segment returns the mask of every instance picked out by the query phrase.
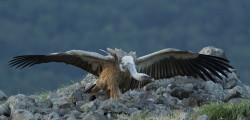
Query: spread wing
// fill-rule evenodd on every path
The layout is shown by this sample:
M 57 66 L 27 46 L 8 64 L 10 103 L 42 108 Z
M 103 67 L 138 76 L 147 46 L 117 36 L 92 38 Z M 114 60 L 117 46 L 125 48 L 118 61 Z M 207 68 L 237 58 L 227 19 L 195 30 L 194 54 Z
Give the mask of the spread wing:
M 152 77 L 156 79 L 170 78 L 176 76 L 192 76 L 196 78 L 199 77 L 203 79 L 203 80 L 207 80 L 207 78 L 213 81 L 214 81 L 214 79 L 211 74 L 213 74 L 219 78 L 222 79 L 221 75 L 219 74 L 220 72 L 223 76 L 227 77 L 225 71 L 232 72 L 228 69 L 230 68 L 234 68 L 229 65 L 229 61 L 223 58 L 207 55 L 189 52 L 187 51 L 182 51 L 175 49 L 165 49 L 153 53 L 148 55 L 143 56 L 135 60 L 135 63 L 137 66 L 138 73 L 139 72 L 145 73 Z M 141 87 L 146 84 L 131 79 L 130 86 L 133 88 L 137 87 Z
M 99 76 L 105 63 L 109 62 L 110 58 L 111 57 L 104 56 L 100 54 L 93 52 L 84 51 L 78 50 L 73 50 L 63 53 L 55 53 L 44 55 L 29 55 L 17 56 L 13 58 L 13 59 L 9 61 L 9 65 L 12 67 L 14 66 L 17 68 L 21 68 L 33 66 L 33 65 L 38 64 L 44 63 L 55 62 L 64 63 L 78 67 L 84 70 L 97 76 Z

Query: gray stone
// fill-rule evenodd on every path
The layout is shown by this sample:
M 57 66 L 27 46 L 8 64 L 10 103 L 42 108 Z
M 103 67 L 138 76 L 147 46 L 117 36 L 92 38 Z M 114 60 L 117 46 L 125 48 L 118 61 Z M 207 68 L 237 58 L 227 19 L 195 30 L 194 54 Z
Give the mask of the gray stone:
M 98 78 L 98 77 L 92 74 L 87 74 L 83 79 L 82 81 L 81 79 L 81 84 L 86 87 L 95 82 Z
M 162 104 L 171 108 L 175 108 L 179 106 L 176 105 L 179 101 L 177 98 L 173 97 L 167 93 L 164 93 L 163 96 L 161 96 L 155 97 L 157 105 L 158 104 Z
M 222 58 L 226 58 L 225 52 L 221 49 L 217 48 L 213 46 L 207 46 L 209 47 L 205 47 L 198 53 L 203 54 L 215 56 L 222 57 Z
M 77 90 L 73 92 L 65 99 L 69 102 L 75 103 L 75 102 L 83 100 L 82 94 L 84 94 L 79 90 Z
M 91 101 L 77 101 L 76 103 L 76 107 L 80 108 L 81 106 L 90 102 Z
M 81 112 L 77 110 L 73 110 L 71 111 L 67 114 L 71 114 L 75 116 L 79 116 L 81 113 Z
M 36 101 L 37 107 L 42 108 L 52 108 L 53 106 L 53 104 L 51 100 L 50 99 L 46 99 L 44 100 L 40 100 Z
M 242 88 L 237 88 L 239 93 L 240 93 L 242 98 L 249 99 L 250 99 L 250 86 L 243 84 L 238 86 Z M 237 87 L 236 85 L 235 89 Z
M 66 98 L 74 93 L 75 91 L 83 89 L 83 88 L 82 84 L 78 83 L 73 84 L 68 86 L 65 86 L 61 88 L 56 91 L 57 96 L 59 96 L 61 98 Z
M 0 101 L 8 100 L 7 99 L 8 97 L 6 95 L 1 89 L 0 92 Z
M 209 117 L 206 115 L 202 115 L 196 118 L 198 119 L 195 120 L 209 120 Z
M 240 98 L 233 98 L 229 100 L 228 103 L 238 103 L 246 99 Z
M 151 116 L 155 116 L 166 115 L 170 115 L 172 113 L 169 107 L 165 106 L 161 104 L 152 104 L 154 105 L 150 105 L 143 107 L 145 108 L 141 110 L 148 112 L 147 113 Z
M 224 99 L 224 93 L 223 88 L 221 84 L 215 83 L 212 81 L 206 81 L 204 85 L 204 90 L 212 95 L 211 96 L 211 97 L 215 97 L 215 99 L 222 100 Z
M 108 120 L 107 117 L 99 113 L 95 112 L 91 112 L 86 115 L 85 114 L 83 120 Z
M 114 99 L 109 99 L 105 101 L 104 101 L 100 107 L 98 108 L 100 109 L 107 112 L 116 113 L 127 113 L 127 107 L 125 105 Z
M 34 116 L 34 120 L 45 120 L 43 117 L 43 115 L 39 113 L 35 113 Z
M 241 95 L 243 92 L 242 88 L 238 86 L 237 86 L 232 89 L 228 89 L 224 91 L 224 101 L 228 101 L 233 98 L 237 98 L 242 96 Z
M 0 115 L 10 115 L 10 109 L 8 105 L 8 104 L 5 103 L 5 104 L 0 105 Z
M 165 88 L 161 87 L 157 89 L 156 92 L 158 95 L 163 95 L 163 94 L 168 92 L 167 88 Z
M 72 108 L 74 107 L 74 104 L 66 101 L 61 100 L 57 100 L 59 101 L 54 102 L 53 107 L 57 109 L 61 109 Z
M 12 120 L 33 120 L 34 118 L 34 116 L 30 111 L 18 109 L 16 109 L 12 111 L 11 116 L 10 116 Z
M 185 108 L 184 108 L 183 112 L 181 112 L 180 116 L 179 114 L 179 119 L 184 120 L 190 120 L 191 116 L 194 112 L 195 111 L 191 108 L 189 107 Z
M 43 115 L 48 114 L 54 111 L 56 111 L 52 108 L 41 108 L 37 107 L 33 109 L 35 109 L 35 112 L 33 113 L 38 113 Z
M 172 83 L 172 82 L 176 80 L 176 77 L 172 78 L 160 80 L 156 80 L 156 81 L 150 83 L 143 87 L 143 90 L 147 91 L 151 90 L 155 90 L 161 87 L 163 88 L 167 88 L 168 85 Z
M 66 120 L 76 120 L 75 116 L 72 114 L 67 114 L 63 116 L 63 119 Z
M 230 89 L 242 83 L 241 82 L 240 80 L 238 71 L 234 69 L 230 69 L 230 71 L 233 71 L 231 73 L 227 73 L 228 78 L 225 78 L 224 76 L 224 80 L 226 80 L 221 83 L 222 84 L 224 89 Z
M 179 84 L 175 85 L 177 84 L 170 84 L 168 87 L 168 88 L 170 95 L 171 95 L 180 99 L 187 98 L 189 97 L 192 92 L 193 94 L 193 86 L 194 88 L 193 84 L 189 83 L 185 85 L 183 84 L 177 85 Z
M 82 119 L 80 117 L 81 112 L 80 112 L 76 110 L 72 110 L 68 112 L 68 113 L 63 115 L 63 119 L 70 120 Z
M 66 120 L 77 120 L 75 117 L 71 116 L 69 117 L 67 117 Z M 64 119 L 65 119 L 65 118 L 64 117 Z
M 61 120 L 61 119 L 58 113 L 57 112 L 53 112 L 49 114 L 44 116 L 44 119 L 49 120 Z
M 135 98 L 136 97 L 140 96 L 142 94 L 142 90 L 136 89 L 135 90 L 131 90 L 126 92 L 126 93 L 123 94 L 122 99 L 122 100 L 127 101 L 129 101 Z
M 130 115 L 133 116 L 140 115 L 144 112 L 141 110 L 139 110 L 136 108 L 135 107 L 133 113 L 132 111 Z
M 50 92 L 47 97 L 46 99 L 50 99 L 51 101 L 55 101 L 61 97 L 59 96 L 54 92 Z
M 35 99 L 21 94 L 20 94 L 13 96 L 9 97 L 9 98 L 6 102 L 11 110 L 11 111 L 16 109 L 20 109 L 29 111 L 33 113 L 34 112 L 34 108 L 36 107 Z
M 238 120 L 250 120 L 250 118 L 243 116 L 241 116 L 236 119 Z
M 204 90 L 210 93 L 214 93 L 218 91 L 223 91 L 223 88 L 221 84 L 214 83 L 213 81 L 206 81 L 204 86 Z
M 88 112 L 97 110 L 98 108 L 102 103 L 102 101 L 98 99 L 97 99 L 93 101 L 92 101 L 81 106 L 80 109 L 85 112 Z
M 7 120 L 9 119 L 5 116 L 4 115 L 0 115 L 0 120 Z

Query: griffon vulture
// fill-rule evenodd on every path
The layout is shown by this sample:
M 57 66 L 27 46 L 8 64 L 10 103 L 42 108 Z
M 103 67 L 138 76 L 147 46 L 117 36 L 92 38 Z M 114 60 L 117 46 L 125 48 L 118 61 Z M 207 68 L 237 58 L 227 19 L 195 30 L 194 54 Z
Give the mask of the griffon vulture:
M 186 51 L 182 51 L 177 49 L 164 49 L 141 57 L 137 58 L 135 52 L 126 53 L 120 49 L 110 49 L 108 48 L 105 52 L 108 54 L 106 56 L 93 52 L 84 51 L 78 50 L 71 50 L 64 53 L 55 53 L 43 55 L 27 55 L 17 56 L 8 62 L 11 67 L 21 68 L 28 67 L 38 64 L 52 62 L 59 62 L 64 63 L 78 67 L 100 78 L 95 82 L 95 84 L 85 91 L 91 93 L 95 93 L 101 90 L 106 91 L 110 98 L 118 99 L 122 93 L 131 89 L 143 87 L 148 83 L 158 79 L 169 78 L 176 76 L 192 76 L 196 78 L 199 77 L 205 80 L 211 79 L 210 80 L 214 81 L 214 79 L 211 74 L 212 74 L 221 79 L 222 79 L 222 75 L 227 77 L 226 71 L 231 72 L 228 68 L 234 68 L 229 65 L 229 61 L 227 59 L 219 57 L 195 53 Z

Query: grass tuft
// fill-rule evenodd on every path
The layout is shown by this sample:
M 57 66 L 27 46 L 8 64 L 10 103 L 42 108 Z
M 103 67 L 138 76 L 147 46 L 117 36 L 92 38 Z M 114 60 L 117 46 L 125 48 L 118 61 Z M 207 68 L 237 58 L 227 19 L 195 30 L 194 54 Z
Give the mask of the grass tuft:
M 238 118 L 243 116 L 249 118 L 250 118 L 250 100 L 246 100 L 248 101 L 242 101 L 238 103 L 212 103 L 204 106 L 198 109 L 198 111 L 193 114 L 192 118 L 195 119 L 199 116 L 204 115 L 206 115 L 210 118 L 208 119 L 215 120 L 221 119 L 226 120 L 234 120 L 238 119 Z
M 49 90 L 43 90 L 37 93 L 35 93 L 35 99 L 39 100 L 43 100 L 47 99 L 48 95 L 52 92 Z

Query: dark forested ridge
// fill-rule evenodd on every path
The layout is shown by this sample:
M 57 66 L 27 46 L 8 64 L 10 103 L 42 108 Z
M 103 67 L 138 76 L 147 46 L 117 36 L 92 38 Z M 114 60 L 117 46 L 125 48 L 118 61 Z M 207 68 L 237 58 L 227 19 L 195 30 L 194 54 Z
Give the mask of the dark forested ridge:
M 139 56 L 165 48 L 171 47 L 196 52 L 206 46 L 214 46 L 223 49 L 226 53 L 233 66 L 241 72 L 241 80 L 245 83 L 250 84 L 249 78 L 250 58 L 249 40 L 250 36 L 250 1 L 246 0 L 231 0 L 189 1 L 183 1 L 179 0 L 173 1 L 159 0 L 155 1 L 151 0 L 135 0 L 131 1 L 121 0 L 111 0 L 103 1 L 99 0 L 83 1 L 33 0 L 20 1 L 16 0 L 8 1 L 7 0 L 0 3 L 0 51 L 1 55 L 0 60 L 0 74 L 1 78 L 0 83 L 0 89 L 9 94 L 23 93 L 28 94 L 34 93 L 43 90 L 52 90 L 62 85 L 68 84 L 72 81 L 79 81 L 85 73 L 77 68 L 61 64 L 44 64 L 21 70 L 17 70 L 8 67 L 8 61 L 14 56 L 25 54 L 41 54 L 53 52 L 63 52 L 72 49 L 79 49 L 103 53 L 98 49 L 115 48 L 121 48 L 128 51 L 136 51 Z

